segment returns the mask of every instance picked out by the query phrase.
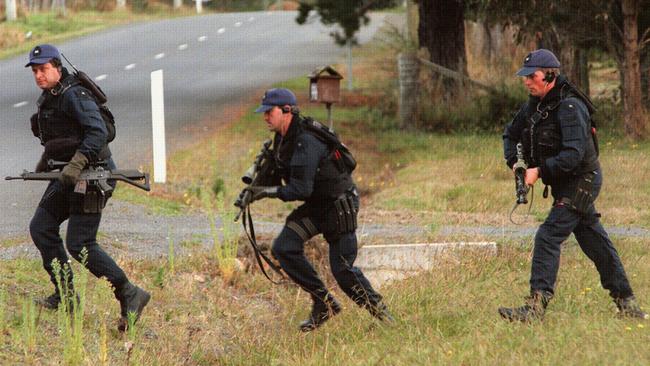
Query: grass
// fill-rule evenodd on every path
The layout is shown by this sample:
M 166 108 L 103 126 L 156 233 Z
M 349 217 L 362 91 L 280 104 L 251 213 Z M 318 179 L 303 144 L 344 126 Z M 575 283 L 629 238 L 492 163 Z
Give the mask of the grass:
M 190 257 L 177 257 L 174 273 L 168 273 L 163 287 L 153 286 L 156 268 L 167 264 L 165 259 L 145 262 L 121 259 L 133 281 L 152 292 L 153 300 L 132 333 L 120 334 L 113 329 L 119 310 L 106 282 L 89 278 L 83 317 L 83 352 L 80 364 L 96 363 L 105 364 L 156 364 L 233 365 L 266 364 L 299 365 L 343 364 L 360 365 L 465 364 L 647 364 L 650 360 L 646 345 L 650 340 L 650 325 L 646 322 L 616 319 L 614 306 L 600 286 L 592 264 L 571 241 L 564 248 L 556 298 L 551 302 L 544 322 L 527 325 L 505 323 L 499 319 L 496 310 L 499 306 L 520 305 L 527 288 L 530 247 L 517 241 L 501 241 L 498 256 L 489 259 L 475 254 L 461 257 L 459 262 L 443 262 L 433 271 L 384 287 L 381 291 L 398 320 L 394 327 L 383 326 L 337 291 L 330 275 L 324 278 L 342 301 L 344 311 L 313 334 L 300 334 L 296 326 L 308 313 L 309 297 L 293 286 L 272 286 L 259 275 L 236 276 L 234 281 L 225 283 L 210 254 L 197 252 Z M 33 312 L 21 310 L 31 296 L 48 291 L 42 287 L 47 280 L 37 261 L 10 261 L 0 269 L 1 288 L 9 288 L 4 307 L 5 319 L 3 336 L 0 342 L 0 362 L 64 364 L 66 335 L 60 331 L 56 313 L 37 309 L 36 329 L 32 327 Z M 627 239 L 616 242 L 640 303 L 650 304 L 650 266 L 645 259 L 650 254 L 644 240 Z M 30 275 L 15 279 L 11 276 L 32 268 Z M 33 295 L 14 292 L 13 288 L 21 288 Z M 34 349 L 26 357 L 24 349 Z
M 173 12 L 169 6 L 156 6 L 143 13 L 132 12 L 128 10 L 118 10 L 101 12 L 97 11 L 77 11 L 69 10 L 66 17 L 53 12 L 47 12 L 27 14 L 21 14 L 16 21 L 8 22 L 0 22 L 0 59 L 26 53 L 36 45 L 44 43 L 58 43 L 111 27 L 129 23 L 183 16 L 189 16 L 196 13 L 190 8 L 184 8 Z M 26 35 L 30 31 L 31 35 L 28 39 Z

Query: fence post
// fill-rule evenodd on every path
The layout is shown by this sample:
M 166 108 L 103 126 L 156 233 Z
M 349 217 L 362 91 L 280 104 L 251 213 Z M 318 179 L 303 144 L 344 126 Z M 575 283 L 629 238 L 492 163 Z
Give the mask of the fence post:
M 419 73 L 420 65 L 416 52 L 407 52 L 399 53 L 398 58 L 399 90 L 400 90 L 399 107 L 400 126 L 403 128 L 415 128 L 417 123 L 418 101 L 419 79 Z

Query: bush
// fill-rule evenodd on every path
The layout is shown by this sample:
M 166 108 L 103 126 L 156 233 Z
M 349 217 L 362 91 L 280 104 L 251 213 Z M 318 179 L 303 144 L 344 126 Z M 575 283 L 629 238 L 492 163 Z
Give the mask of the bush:
M 498 93 L 493 93 L 470 96 L 460 96 L 455 102 L 447 103 L 436 102 L 432 103 L 429 99 L 421 96 L 421 119 L 420 128 L 425 130 L 448 133 L 453 132 L 501 132 L 505 126 L 512 118 L 527 97 L 524 88 L 504 84 L 497 87 Z

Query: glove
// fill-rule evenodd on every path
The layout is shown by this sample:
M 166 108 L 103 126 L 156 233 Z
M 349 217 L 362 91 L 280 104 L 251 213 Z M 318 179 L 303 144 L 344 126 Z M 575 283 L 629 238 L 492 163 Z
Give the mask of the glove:
M 252 186 L 248 188 L 252 195 L 251 202 L 253 202 L 265 198 L 277 198 L 278 196 L 279 186 Z
M 49 171 L 48 162 L 47 164 L 47 159 L 45 159 L 45 155 L 42 155 L 35 168 L 35 171 L 36 173 L 45 172 Z
M 82 170 L 86 165 L 88 161 L 87 157 L 81 152 L 77 151 L 66 166 L 63 169 L 61 173 L 60 180 L 64 185 L 74 185 L 79 178 Z

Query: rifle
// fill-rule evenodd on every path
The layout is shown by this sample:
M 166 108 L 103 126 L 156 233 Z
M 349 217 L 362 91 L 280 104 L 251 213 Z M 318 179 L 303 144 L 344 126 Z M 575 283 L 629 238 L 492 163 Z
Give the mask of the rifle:
M 528 167 L 527 163 L 525 161 L 523 151 L 523 147 L 521 143 L 518 143 L 516 147 L 517 153 L 517 160 L 513 167 L 514 172 L 515 176 L 516 190 L 517 200 L 517 204 L 524 204 L 528 203 L 527 198 L 527 194 L 529 189 L 525 182 L 525 174 Z
M 515 178 L 515 184 L 517 200 L 513 208 L 510 213 L 509 218 L 512 223 L 517 224 L 522 224 L 520 223 L 516 223 L 513 219 L 513 214 L 517 207 L 521 204 L 528 204 L 527 195 L 530 188 L 525 181 L 525 176 L 528 165 L 524 159 L 523 146 L 521 142 L 516 145 L 517 155 L 517 160 L 513 167 Z M 530 212 L 532 205 L 532 196 L 531 199 L 531 203 L 529 206 L 527 216 Z
M 234 205 L 240 209 L 234 220 L 236 222 L 245 211 L 250 204 L 252 199 L 252 194 L 249 188 L 253 186 L 260 185 L 259 182 L 264 179 L 270 169 L 273 158 L 272 153 L 270 149 L 272 142 L 269 138 L 263 144 L 263 146 L 253 163 L 241 178 L 242 182 L 247 185 L 242 191 L 235 202 Z
M 243 213 L 244 215 L 242 222 L 244 230 L 253 249 L 254 254 L 259 267 L 268 280 L 275 284 L 280 283 L 272 280 L 264 268 L 262 261 L 263 260 L 277 273 L 284 278 L 280 267 L 263 253 L 257 244 L 252 217 L 250 211 L 250 206 L 252 199 L 252 194 L 249 188 L 253 186 L 262 185 L 274 178 L 272 172 L 274 165 L 273 155 L 270 149 L 272 141 L 268 138 L 263 144 L 263 146 L 253 163 L 241 178 L 246 187 L 240 194 L 234 204 L 240 210 L 234 219 L 235 223 Z
M 149 176 L 147 173 L 143 173 L 137 170 L 117 170 L 104 169 L 99 163 L 89 165 L 86 169 L 82 170 L 78 182 L 85 181 L 88 186 L 94 185 L 97 186 L 101 194 L 104 195 L 111 192 L 114 188 L 106 181 L 111 180 L 122 181 L 146 191 L 150 191 Z M 28 181 L 46 181 L 57 180 L 61 177 L 61 172 L 30 172 L 25 170 L 18 176 L 7 176 L 4 180 L 13 180 L 20 179 Z M 60 162 L 48 160 L 48 169 L 59 169 L 68 164 L 65 162 Z

